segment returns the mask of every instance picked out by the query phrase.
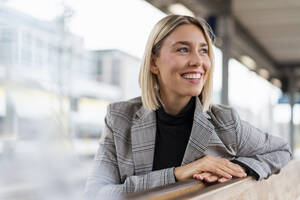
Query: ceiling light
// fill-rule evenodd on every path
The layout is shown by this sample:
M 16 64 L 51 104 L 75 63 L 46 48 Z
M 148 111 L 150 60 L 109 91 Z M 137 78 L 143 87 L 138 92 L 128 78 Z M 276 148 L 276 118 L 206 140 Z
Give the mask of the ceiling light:
M 262 77 L 267 80 L 269 79 L 270 75 L 269 71 L 263 68 L 261 68 L 258 70 L 258 74 Z
M 282 84 L 280 80 L 276 78 L 272 78 L 271 81 L 272 84 L 279 88 L 283 87 L 282 86 Z
M 194 13 L 192 11 L 182 4 L 178 3 L 174 4 L 171 4 L 168 8 L 169 11 L 174 14 L 181 15 L 185 15 L 195 17 Z
M 242 55 L 239 60 L 241 60 L 239 61 L 243 64 L 248 68 L 253 71 L 256 69 L 256 62 L 250 57 L 246 55 Z

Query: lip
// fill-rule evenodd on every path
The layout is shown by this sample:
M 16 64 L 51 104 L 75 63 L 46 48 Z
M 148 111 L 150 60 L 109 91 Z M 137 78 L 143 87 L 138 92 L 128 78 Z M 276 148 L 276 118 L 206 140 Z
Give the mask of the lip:
M 201 76 L 205 73 L 201 71 L 188 71 L 190 72 L 185 72 L 180 75 L 183 76 L 185 74 L 201 74 Z
M 187 81 L 194 84 L 199 84 L 200 83 L 203 76 L 203 73 L 198 71 L 189 71 L 191 72 L 186 72 L 182 74 L 181 75 L 182 78 Z M 196 78 L 191 79 L 185 78 L 182 76 L 185 74 L 200 74 L 201 75 L 200 78 L 194 79 Z
M 183 79 L 191 83 L 196 84 L 200 83 L 201 82 L 201 78 L 195 79 L 187 79 L 182 77 Z

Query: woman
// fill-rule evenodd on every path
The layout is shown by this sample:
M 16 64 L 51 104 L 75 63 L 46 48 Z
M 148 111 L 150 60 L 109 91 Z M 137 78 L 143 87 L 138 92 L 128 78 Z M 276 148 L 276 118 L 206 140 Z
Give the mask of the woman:
M 212 44 L 206 24 L 202 21 L 188 16 L 170 15 L 159 21 L 152 30 L 147 43 L 140 72 L 139 81 L 142 92 L 141 97 L 130 100 L 109 105 L 105 122 L 105 129 L 102 136 L 98 152 L 95 157 L 93 170 L 88 180 L 85 194 L 91 198 L 104 194 L 129 193 L 166 185 L 190 178 L 211 182 L 223 182 L 235 177 L 244 177 L 248 174 L 258 179 L 266 178 L 273 173 L 277 173 L 292 157 L 287 143 L 281 139 L 264 133 L 242 120 L 231 107 L 211 104 L 212 94 L 213 68 L 214 68 Z

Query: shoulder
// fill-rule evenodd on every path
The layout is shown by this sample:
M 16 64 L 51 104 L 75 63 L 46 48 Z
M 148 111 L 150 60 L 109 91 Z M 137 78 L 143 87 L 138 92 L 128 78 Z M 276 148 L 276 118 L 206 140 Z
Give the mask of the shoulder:
M 107 109 L 107 115 L 110 119 L 121 118 L 131 121 L 134 117 L 137 111 L 143 106 L 142 104 L 141 97 L 137 97 L 126 101 L 122 101 L 116 102 L 109 104 L 108 108 Z
M 211 119 L 219 125 L 226 125 L 238 123 L 240 120 L 238 114 L 235 109 L 229 106 L 221 105 L 217 104 L 213 104 L 212 106 L 211 104 L 209 111 L 208 109 L 207 113 L 211 118 Z

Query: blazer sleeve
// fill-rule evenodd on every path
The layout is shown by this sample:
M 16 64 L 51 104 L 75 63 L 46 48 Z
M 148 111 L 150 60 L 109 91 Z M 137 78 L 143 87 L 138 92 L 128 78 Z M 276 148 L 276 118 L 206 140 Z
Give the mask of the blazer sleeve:
M 128 176 L 125 181 L 121 182 L 117 158 L 117 154 L 114 140 L 113 131 L 111 127 L 111 121 L 109 112 L 105 119 L 105 126 L 103 134 L 99 144 L 99 147 L 94 159 L 92 171 L 87 181 L 85 189 L 84 194 L 85 199 L 102 199 L 108 197 L 122 195 L 127 193 L 140 191 L 170 184 L 175 183 L 174 168 L 169 168 L 161 170 L 154 171 L 143 175 L 138 175 Z
M 236 121 L 235 125 L 236 131 L 236 160 L 246 165 L 259 175 L 255 178 L 259 179 L 268 178 L 271 174 L 275 173 L 279 173 L 280 169 L 284 166 L 290 161 L 291 157 L 291 152 L 289 146 L 286 141 L 279 137 L 273 136 L 267 133 L 265 133 L 251 125 L 248 122 L 241 120 L 236 111 L 233 110 L 232 113 L 234 122 Z

